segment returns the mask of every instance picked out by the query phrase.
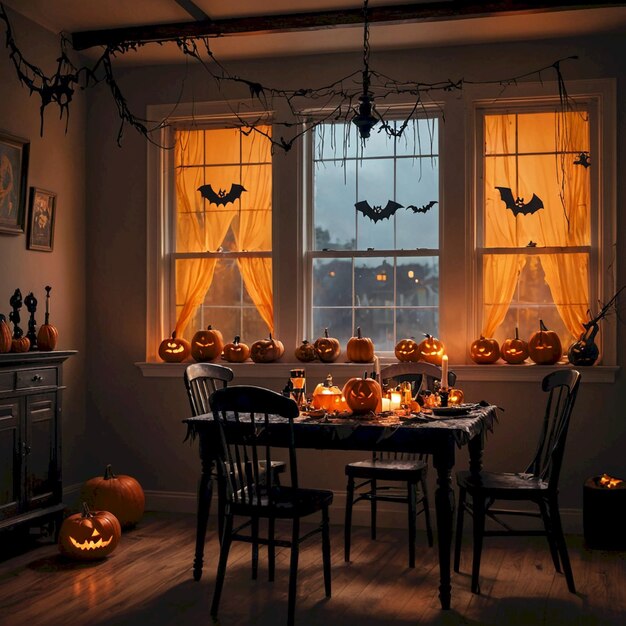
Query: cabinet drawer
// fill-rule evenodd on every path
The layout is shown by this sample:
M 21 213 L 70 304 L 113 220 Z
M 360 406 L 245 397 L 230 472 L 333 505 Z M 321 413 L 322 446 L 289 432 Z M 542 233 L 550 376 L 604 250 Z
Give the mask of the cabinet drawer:
M 7 391 L 14 391 L 15 372 L 8 371 L 6 372 L 0 372 L 0 392 Z
M 57 368 L 40 368 L 36 369 L 18 371 L 16 375 L 16 390 L 33 388 L 57 386 Z

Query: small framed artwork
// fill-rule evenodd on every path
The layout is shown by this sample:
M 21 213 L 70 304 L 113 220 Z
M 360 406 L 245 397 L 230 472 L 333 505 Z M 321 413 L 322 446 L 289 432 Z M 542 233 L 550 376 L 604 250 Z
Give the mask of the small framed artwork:
M 56 193 L 32 187 L 30 189 L 29 214 L 27 244 L 28 249 L 42 251 L 52 251 L 53 247 L 54 229 L 56 206 Z
M 19 234 L 24 232 L 24 221 L 26 202 L 26 190 L 28 170 L 29 144 L 27 140 L 16 137 L 0 131 L 0 233 L 13 234 Z

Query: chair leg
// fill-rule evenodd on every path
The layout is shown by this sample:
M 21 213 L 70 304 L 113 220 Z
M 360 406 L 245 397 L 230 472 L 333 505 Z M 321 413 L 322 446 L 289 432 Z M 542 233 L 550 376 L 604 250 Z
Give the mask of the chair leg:
M 273 583 L 275 575 L 275 518 L 269 516 L 268 521 L 268 581 Z
M 223 534 L 223 530 L 225 513 L 225 498 L 226 500 L 225 487 L 223 481 L 218 476 L 217 481 L 217 500 L 218 512 L 217 510 L 218 518 L 218 540 L 221 542 Z
M 293 521 L 291 547 L 290 571 L 289 578 L 288 603 L 288 626 L 293 626 L 295 619 L 295 607 L 297 584 L 297 574 L 299 554 L 299 520 L 296 516 Z
M 233 519 L 232 515 L 227 515 L 224 521 L 224 531 L 220 548 L 220 553 L 214 591 L 210 612 L 213 617 L 217 616 L 221 594 L 223 586 L 230 547 L 232 542 L 232 537 Z
M 371 479 L 371 497 L 370 502 L 371 524 L 371 539 L 376 541 L 376 529 L 377 507 L 376 490 L 377 492 L 377 483 L 376 479 Z
M 454 564 L 453 567 L 454 571 L 458 573 L 460 570 L 460 557 L 462 540 L 464 517 L 465 511 L 466 491 L 464 488 L 460 488 L 459 493 L 459 497 L 457 513 L 457 520 L 455 534 Z
M 433 538 L 433 534 L 431 521 L 429 503 L 425 472 L 423 472 L 421 478 L 422 501 L 424 509 L 424 513 L 427 536 L 428 543 L 429 547 L 433 547 L 434 543 Z
M 258 517 L 253 517 L 251 521 L 251 535 L 252 539 L 251 548 L 251 556 L 252 578 L 254 580 L 256 580 L 258 575 L 258 565 L 259 545 L 258 541 L 259 531 L 259 521 Z
M 485 501 L 483 497 L 479 495 L 477 496 L 472 496 L 473 526 L 473 557 L 472 570 L 471 591 L 476 594 L 480 594 L 479 575 L 480 566 L 484 533 L 485 519 Z
M 548 511 L 547 504 L 544 500 L 539 500 L 538 503 L 543 521 L 547 539 L 549 546 L 551 555 L 555 569 L 558 573 L 562 573 L 557 547 L 554 535 L 554 531 L 550 515 Z
M 549 512 L 553 525 L 554 535 L 567 583 L 568 589 L 571 593 L 576 593 L 575 585 L 572 571 L 564 535 L 560 518 L 560 514 L 557 500 L 555 498 L 550 500 L 549 505 Z
M 331 555 L 328 508 L 324 507 L 322 510 L 322 545 L 323 567 L 324 575 L 325 593 L 326 597 L 331 597 Z
M 351 529 L 352 511 L 354 495 L 354 486 L 355 482 L 353 477 L 349 475 L 348 479 L 346 497 L 346 506 L 344 530 L 344 561 L 349 563 L 350 559 Z
M 415 547 L 416 525 L 416 484 L 411 482 L 407 482 L 408 515 L 409 548 L 409 568 L 415 568 Z

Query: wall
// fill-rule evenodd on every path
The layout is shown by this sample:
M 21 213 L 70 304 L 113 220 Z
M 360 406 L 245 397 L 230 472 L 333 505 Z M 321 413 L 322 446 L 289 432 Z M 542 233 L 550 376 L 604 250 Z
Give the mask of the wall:
M 18 287 L 24 297 L 32 291 L 38 300 L 37 323 L 44 323 L 45 299 L 44 286 L 51 285 L 51 322 L 59 331 L 58 349 L 76 349 L 79 353 L 67 360 L 64 368 L 64 411 L 62 420 L 64 484 L 71 485 L 83 480 L 82 458 L 87 451 L 85 442 L 86 422 L 85 410 L 86 366 L 85 334 L 86 320 L 85 293 L 85 267 L 86 263 L 85 240 L 85 99 L 79 91 L 70 107 L 71 113 L 66 133 L 66 120 L 59 120 L 58 110 L 50 107 L 45 116 L 44 135 L 40 136 L 39 98 L 19 83 L 15 69 L 3 44 L 0 54 L 0 130 L 30 140 L 30 160 L 27 184 L 58 193 L 53 252 L 34 251 L 26 249 L 26 235 L 0 235 L 0 309 L 7 317 L 10 310 L 9 299 Z M 14 36 L 26 59 L 49 73 L 53 72 L 60 49 L 57 37 L 7 9 L 13 28 Z M 22 328 L 27 329 L 28 313 L 24 306 L 21 311 Z M 1 24 L 2 38 L 4 44 L 4 23 Z

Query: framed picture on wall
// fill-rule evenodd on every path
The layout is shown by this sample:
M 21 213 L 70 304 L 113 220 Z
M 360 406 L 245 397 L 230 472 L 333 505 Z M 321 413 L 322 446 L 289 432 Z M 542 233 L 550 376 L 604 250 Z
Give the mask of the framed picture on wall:
M 29 147 L 30 145 L 28 141 L 0 131 L 0 233 L 13 234 L 19 234 L 24 232 L 24 219 L 26 203 L 26 192 L 28 168 Z
M 28 249 L 42 251 L 52 251 L 53 247 L 54 229 L 56 206 L 56 193 L 32 187 L 30 189 L 29 213 L 27 245 Z

